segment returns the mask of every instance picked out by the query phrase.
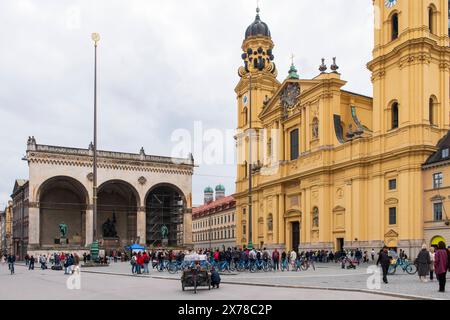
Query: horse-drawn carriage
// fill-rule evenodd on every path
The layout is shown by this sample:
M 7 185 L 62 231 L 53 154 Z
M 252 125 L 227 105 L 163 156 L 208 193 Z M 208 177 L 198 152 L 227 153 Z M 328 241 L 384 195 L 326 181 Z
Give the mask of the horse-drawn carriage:
M 188 267 L 184 269 L 181 277 L 182 289 L 184 292 L 186 288 L 193 288 L 195 293 L 197 293 L 197 287 L 208 287 L 209 290 L 211 290 L 211 276 L 208 270 L 206 262 L 208 261 L 206 255 L 195 255 L 187 255 L 183 258 L 185 262 L 191 262 Z

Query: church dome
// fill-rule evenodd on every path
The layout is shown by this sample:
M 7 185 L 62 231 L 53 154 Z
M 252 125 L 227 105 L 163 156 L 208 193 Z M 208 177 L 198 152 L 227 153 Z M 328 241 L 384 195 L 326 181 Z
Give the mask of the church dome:
M 218 184 L 215 188 L 216 191 L 225 191 L 225 187 L 221 184 L 219 186 Z
M 250 38 L 248 37 L 260 36 L 271 37 L 271 34 L 269 28 L 267 24 L 261 21 L 259 14 L 260 11 L 258 7 L 257 10 L 257 14 L 255 20 L 247 29 L 245 35 L 245 39 Z
M 210 187 L 208 185 L 208 187 L 204 189 L 204 193 L 214 193 L 214 190 Z

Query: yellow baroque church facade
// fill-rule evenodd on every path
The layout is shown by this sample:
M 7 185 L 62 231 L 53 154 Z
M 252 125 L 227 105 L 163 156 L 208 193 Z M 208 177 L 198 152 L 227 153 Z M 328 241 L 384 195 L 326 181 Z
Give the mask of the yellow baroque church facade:
M 372 74 L 373 98 L 343 90 L 346 81 L 342 79 L 335 60 L 329 70 L 323 62 L 319 73 L 314 79 L 300 79 L 293 63 L 288 76 L 282 83 L 278 81 L 273 52 L 274 45 L 269 28 L 260 18 L 259 9 L 255 20 L 248 28 L 242 46 L 243 65 L 239 69 L 240 80 L 235 89 L 237 97 L 238 132 L 236 136 L 239 161 L 236 184 L 237 244 L 244 247 L 251 241 L 255 247 L 307 250 L 334 250 L 360 248 L 364 250 L 379 249 L 384 245 L 415 254 L 424 242 L 424 206 L 422 165 L 437 149 L 436 144 L 449 131 L 450 55 L 448 28 L 448 0 L 374 0 L 375 15 L 373 59 L 366 65 Z

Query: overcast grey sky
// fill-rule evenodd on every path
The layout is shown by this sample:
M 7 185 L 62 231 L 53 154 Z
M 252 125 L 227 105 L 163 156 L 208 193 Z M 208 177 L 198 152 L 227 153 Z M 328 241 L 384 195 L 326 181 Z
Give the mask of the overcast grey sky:
M 86 148 L 92 139 L 93 62 L 92 31 L 102 34 L 99 50 L 99 149 L 138 153 L 142 145 L 147 154 L 170 155 L 173 144 L 170 140 L 171 133 L 177 128 L 192 130 L 194 121 L 202 121 L 203 128 L 232 129 L 236 127 L 236 101 L 234 89 L 239 80 L 237 70 L 241 63 L 241 46 L 246 28 L 255 18 L 256 0 L 8 0 L 0 0 L 0 205 L 5 206 L 16 178 L 27 178 L 27 163 L 21 160 L 25 153 L 27 137 L 34 134 L 38 143 Z M 348 81 L 345 89 L 372 96 L 370 76 L 365 64 L 370 60 L 373 43 L 373 17 L 372 0 L 260 0 L 261 19 L 269 25 L 275 45 L 274 53 L 280 81 L 284 80 L 290 65 L 290 53 L 296 54 L 295 63 L 302 78 L 311 78 L 317 75 L 321 57 L 337 57 L 343 79 Z M 194 204 L 202 203 L 202 188 L 223 183 L 227 189 L 227 194 L 234 192 L 235 169 L 233 165 L 203 165 L 196 169 L 193 186 Z

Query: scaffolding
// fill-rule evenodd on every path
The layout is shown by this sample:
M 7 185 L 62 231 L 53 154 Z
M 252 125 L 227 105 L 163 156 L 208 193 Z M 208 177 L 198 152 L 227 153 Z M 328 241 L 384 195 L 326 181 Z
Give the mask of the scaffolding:
M 167 193 L 150 194 L 147 204 L 146 211 L 146 239 L 147 245 L 155 247 L 159 246 L 178 247 L 183 246 L 183 231 L 184 203 L 182 198 L 175 190 L 167 190 Z M 167 243 L 165 243 L 162 231 L 164 226 L 168 228 Z

